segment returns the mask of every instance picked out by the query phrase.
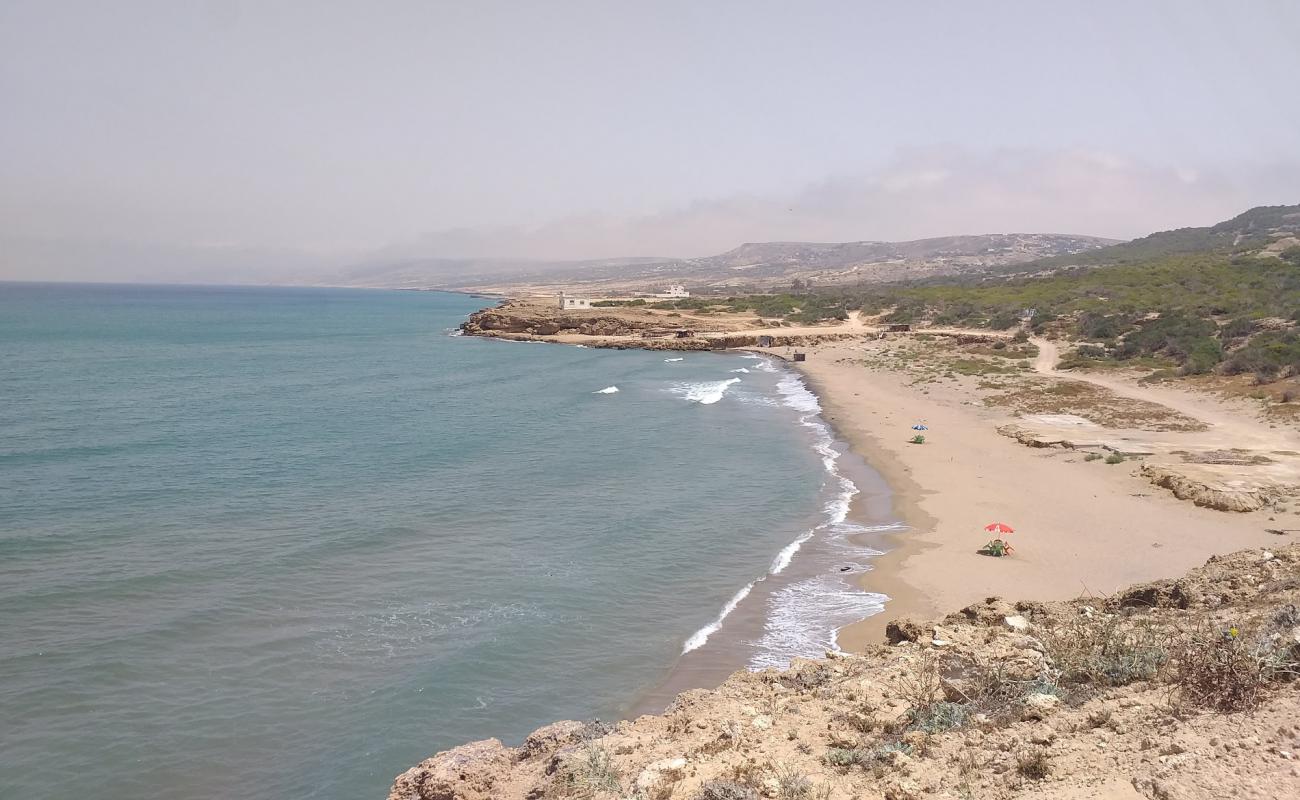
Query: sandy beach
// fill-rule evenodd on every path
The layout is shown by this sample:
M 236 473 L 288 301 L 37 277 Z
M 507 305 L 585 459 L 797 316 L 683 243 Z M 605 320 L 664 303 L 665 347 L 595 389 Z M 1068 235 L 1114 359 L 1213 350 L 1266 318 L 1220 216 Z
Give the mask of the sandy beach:
M 1267 533 L 1269 527 L 1300 527 L 1293 515 L 1274 522 L 1274 510 L 1239 513 L 1200 508 L 1137 476 L 1134 461 L 1114 465 L 1085 460 L 1082 452 L 1050 448 L 1029 448 L 996 431 L 1013 417 L 1004 410 L 985 407 L 969 383 L 913 385 L 907 375 L 866 367 L 862 362 L 875 343 L 854 342 L 817 346 L 798 367 L 821 400 L 825 417 L 852 448 L 885 477 L 894 493 L 895 512 L 910 530 L 891 537 L 894 546 L 863 579 L 863 587 L 892 597 L 884 612 L 841 631 L 840 644 L 851 651 L 880 641 L 887 621 L 903 616 L 931 617 L 992 596 L 1048 601 L 1108 593 L 1134 583 L 1178 575 L 1204 562 L 1209 556 L 1249 547 L 1280 546 L 1295 537 Z M 995 520 L 1014 526 L 1015 557 L 998 559 L 979 555 L 976 550 L 991 537 L 982 527 Z M 1295 430 L 1265 431 L 1282 449 L 1296 446 Z M 917 421 L 928 425 L 925 445 L 908 444 Z M 1214 401 L 1198 397 L 1200 407 L 1209 408 Z

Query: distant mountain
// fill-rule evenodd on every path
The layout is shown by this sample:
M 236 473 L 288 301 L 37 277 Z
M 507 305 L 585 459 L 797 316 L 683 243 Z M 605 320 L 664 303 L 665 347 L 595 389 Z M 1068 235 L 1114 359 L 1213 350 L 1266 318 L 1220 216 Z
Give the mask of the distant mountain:
M 804 243 L 792 242 L 748 243 L 719 255 L 661 266 L 659 270 L 676 272 L 682 277 L 735 283 L 737 279 L 750 282 L 785 281 L 798 277 L 821 283 L 839 283 L 861 280 L 895 280 L 929 275 L 954 274 L 1059 255 L 1083 253 L 1113 244 L 1115 240 L 1086 236 L 1047 234 L 987 234 L 931 238 L 901 242 L 866 241 L 839 243 Z
M 558 275 L 580 274 L 632 268 L 638 265 L 663 263 L 667 259 L 650 257 L 629 257 L 603 260 L 549 261 L 495 258 L 470 258 L 460 259 L 438 258 L 383 260 L 345 268 L 329 278 L 331 285 L 392 288 L 441 288 L 458 289 L 493 284 L 529 283 L 551 279 Z
M 1050 234 L 989 234 L 932 238 L 905 242 L 866 241 L 838 243 L 783 242 L 747 243 L 719 255 L 692 259 L 632 258 L 561 262 L 550 262 L 491 259 L 431 259 L 364 265 L 345 270 L 332 282 L 348 285 L 414 288 L 442 288 L 485 291 L 526 287 L 541 290 L 571 287 L 608 292 L 645 289 L 680 282 L 696 290 L 763 289 L 788 286 L 795 280 L 824 286 L 867 281 L 889 281 L 978 272 L 1058 255 L 1075 255 L 1102 248 L 1116 241 L 1097 237 Z

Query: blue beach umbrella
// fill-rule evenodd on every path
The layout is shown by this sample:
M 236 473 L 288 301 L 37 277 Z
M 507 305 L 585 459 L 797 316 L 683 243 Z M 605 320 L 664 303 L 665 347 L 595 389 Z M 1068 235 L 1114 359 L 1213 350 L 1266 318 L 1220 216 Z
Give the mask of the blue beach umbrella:
M 928 426 L 919 423 L 912 426 L 911 425 L 911 429 L 921 431 L 928 430 Z

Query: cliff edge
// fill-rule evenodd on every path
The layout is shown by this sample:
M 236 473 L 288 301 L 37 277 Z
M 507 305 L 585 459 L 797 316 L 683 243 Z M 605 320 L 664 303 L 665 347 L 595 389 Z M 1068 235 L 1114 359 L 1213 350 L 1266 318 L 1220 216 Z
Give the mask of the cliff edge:
M 796 662 L 786 671 L 738 672 L 717 689 L 683 692 L 663 714 L 609 725 L 562 721 L 535 731 L 517 748 L 491 738 L 440 753 L 397 777 L 388 800 L 496 800 L 564 798 L 634 798 L 638 800 L 792 800 L 1022 798 L 1187 800 L 1234 797 L 1300 798 L 1300 544 L 1214 557 L 1183 578 L 1140 585 L 1114 596 L 1055 603 L 984 601 L 935 622 L 896 620 L 888 625 L 889 642 L 859 655 L 828 655 L 826 660 Z

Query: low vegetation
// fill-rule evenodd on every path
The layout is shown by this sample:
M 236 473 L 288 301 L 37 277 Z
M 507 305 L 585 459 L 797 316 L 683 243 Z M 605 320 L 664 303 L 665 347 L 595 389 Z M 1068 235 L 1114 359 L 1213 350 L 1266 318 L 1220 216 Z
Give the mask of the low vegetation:
M 698 313 L 738 313 L 751 312 L 760 317 L 781 319 L 799 323 L 810 323 L 848 319 L 848 309 L 843 298 L 817 293 L 796 294 L 782 293 L 778 294 L 759 294 L 724 297 L 698 297 L 668 300 L 653 303 L 650 308 L 682 311 L 689 310 Z

